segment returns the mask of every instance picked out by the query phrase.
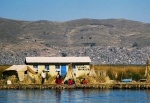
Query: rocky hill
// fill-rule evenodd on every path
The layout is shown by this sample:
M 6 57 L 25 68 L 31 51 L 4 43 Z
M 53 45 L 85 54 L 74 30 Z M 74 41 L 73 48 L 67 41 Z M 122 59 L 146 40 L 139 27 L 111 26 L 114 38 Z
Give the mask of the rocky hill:
M 144 64 L 146 60 L 150 55 L 150 50 L 149 52 L 150 44 L 150 23 L 145 23 L 134 21 L 122 19 L 107 19 L 103 20 L 93 19 L 81 19 L 62 22 L 44 21 L 46 20 L 34 21 L 23 21 L 0 18 L 0 55 L 1 61 L 0 59 L 0 64 L 23 64 L 26 56 L 90 56 L 93 63 L 102 64 L 100 63 L 109 64 Z

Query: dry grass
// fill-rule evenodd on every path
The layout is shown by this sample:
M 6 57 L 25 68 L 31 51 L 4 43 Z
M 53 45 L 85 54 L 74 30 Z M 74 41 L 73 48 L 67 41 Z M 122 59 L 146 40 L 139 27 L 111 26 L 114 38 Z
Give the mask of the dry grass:
M 145 71 L 146 67 L 146 65 L 95 65 L 94 68 L 96 70 L 107 70 L 105 71 L 111 70 L 115 72 L 124 72 L 128 70 L 135 72 L 138 72 L 136 73 L 143 71 Z
M 146 70 L 146 65 L 94 65 L 94 70 L 102 70 L 106 71 L 107 75 L 110 79 L 120 80 L 122 73 L 124 73 L 124 78 L 129 77 L 130 77 L 131 72 L 132 73 L 133 79 L 137 81 L 138 80 L 144 78 L 145 68 Z M 88 84 L 92 84 L 103 83 L 107 81 L 106 78 L 107 77 L 102 77 L 94 76 L 94 77 L 86 75 L 81 75 L 80 77 L 76 78 L 76 83 L 79 85 L 83 78 L 85 78 L 87 80 Z M 29 84 L 27 83 L 31 84 L 29 83 L 33 84 L 31 83 L 41 84 L 41 79 L 39 75 L 35 75 L 34 77 L 34 81 L 32 81 L 26 78 L 23 82 L 24 83 Z M 45 79 L 45 83 L 48 84 L 55 84 L 55 78 L 56 76 L 51 77 L 51 76 L 47 74 L 47 77 L 49 77 Z M 0 73 L 6 69 L 7 68 L 11 66 L 9 65 L 0 65 Z M 115 75 L 117 72 L 118 77 L 116 78 L 115 79 Z M 11 80 L 15 83 L 17 81 L 15 80 Z
M 94 66 L 95 70 L 99 71 L 97 70 L 103 70 L 107 72 L 107 75 L 111 78 L 109 79 L 121 80 L 122 74 L 123 76 L 123 78 L 131 78 L 132 75 L 132 79 L 138 81 L 140 79 L 145 78 L 144 75 L 146 67 L 146 65 L 96 65 Z M 114 76 L 117 74 L 117 77 Z
M 89 84 L 97 84 L 106 82 L 106 78 L 104 77 L 93 76 L 85 75 L 80 75 L 80 76 L 76 78 L 76 83 L 79 84 L 80 84 L 84 77 L 86 80 L 88 85 Z
M 0 65 L 0 70 L 4 70 L 10 67 L 11 66 L 13 65 Z

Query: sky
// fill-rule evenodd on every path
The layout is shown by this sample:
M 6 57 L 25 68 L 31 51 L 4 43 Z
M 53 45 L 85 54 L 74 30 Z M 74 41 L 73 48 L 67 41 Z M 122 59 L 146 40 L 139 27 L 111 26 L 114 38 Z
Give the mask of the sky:
M 146 23 L 150 23 L 150 0 L 0 0 L 0 17 L 5 18 L 18 20 L 35 21 L 39 20 L 58 21 L 66 21 L 70 20 L 86 18 L 97 19 L 126 19 L 144 22 Z

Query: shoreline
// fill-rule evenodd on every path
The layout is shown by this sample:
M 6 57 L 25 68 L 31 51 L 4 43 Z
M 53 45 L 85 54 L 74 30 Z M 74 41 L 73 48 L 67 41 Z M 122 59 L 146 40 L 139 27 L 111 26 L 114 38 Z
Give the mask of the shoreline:
M 64 89 L 134 89 L 132 90 L 137 89 L 150 89 L 150 83 L 119 83 L 109 84 L 104 83 L 100 84 L 75 84 L 71 85 L 59 84 L 0 84 L 0 90 L 6 89 L 10 90 L 8 89 L 16 89 L 20 90 L 31 89 L 61 89 L 59 90 Z

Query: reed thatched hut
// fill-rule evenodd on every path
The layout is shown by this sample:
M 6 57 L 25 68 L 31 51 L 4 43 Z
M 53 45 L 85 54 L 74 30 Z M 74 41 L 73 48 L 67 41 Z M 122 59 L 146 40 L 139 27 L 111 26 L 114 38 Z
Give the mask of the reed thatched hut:
M 13 77 L 18 79 L 19 81 L 23 81 L 27 75 L 27 72 L 30 72 L 31 74 L 35 74 L 35 70 L 32 68 L 26 65 L 14 65 L 10 67 L 5 70 L 4 69 L 3 75 L 4 77 L 8 77 L 13 76 Z

